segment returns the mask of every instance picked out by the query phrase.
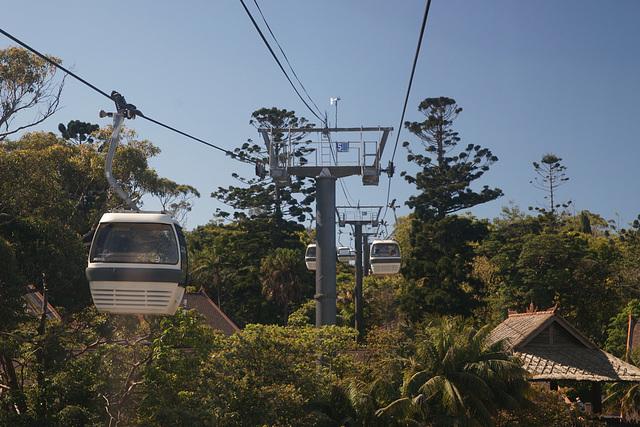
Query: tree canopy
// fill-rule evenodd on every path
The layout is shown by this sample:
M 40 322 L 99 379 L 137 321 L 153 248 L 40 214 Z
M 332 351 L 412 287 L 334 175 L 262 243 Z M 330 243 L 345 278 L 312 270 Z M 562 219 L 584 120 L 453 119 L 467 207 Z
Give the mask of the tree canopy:
M 59 106 L 60 97 L 64 84 L 64 77 L 58 80 L 56 76 L 57 67 L 24 49 L 15 47 L 10 47 L 0 51 L 0 141 L 11 135 L 37 125 L 41 123 L 56 112 Z M 36 113 L 33 120 L 12 126 L 15 119 L 28 109 L 35 109 Z M 47 56 L 53 63 L 61 63 L 60 59 L 51 56 Z

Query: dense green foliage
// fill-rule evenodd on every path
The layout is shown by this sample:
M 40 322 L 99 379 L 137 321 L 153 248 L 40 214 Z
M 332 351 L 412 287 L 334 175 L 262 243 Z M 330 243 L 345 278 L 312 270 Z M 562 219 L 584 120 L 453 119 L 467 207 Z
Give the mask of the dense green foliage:
M 91 134 L 99 130 L 99 125 L 88 123 L 77 120 L 71 120 L 66 127 L 63 123 L 59 124 L 58 128 L 63 138 L 79 143 L 87 142 L 92 144 L 93 140 Z
M 617 282 L 613 266 L 620 258 L 619 250 L 613 240 L 576 231 L 569 225 L 558 229 L 544 226 L 544 219 L 529 218 L 495 230 L 478 249 L 477 265 L 482 267 L 485 280 L 490 283 L 489 297 L 493 312 L 497 315 L 509 309 L 523 311 L 532 302 L 541 309 L 547 309 L 557 304 L 563 315 L 582 331 L 599 343 L 603 342 L 605 332 L 601 325 L 606 325 L 622 305 L 637 292 Z
M 411 249 L 402 269 L 403 276 L 413 280 L 407 284 L 401 298 L 401 306 L 411 320 L 419 320 L 426 313 L 471 315 L 481 304 L 482 292 L 482 282 L 472 275 L 475 246 L 488 232 L 488 223 L 453 215 L 440 219 L 432 219 L 422 222 L 414 219 L 412 223 L 412 231 L 409 243 Z
M 402 270 L 403 276 L 411 280 L 402 296 L 402 306 L 412 320 L 419 320 L 424 313 L 458 314 L 469 315 L 478 307 L 481 294 L 481 283 L 471 275 L 474 247 L 488 232 L 487 224 L 452 214 L 458 211 L 495 199 L 502 195 L 502 190 L 485 187 L 478 193 L 471 188 L 472 183 L 480 178 L 497 159 L 489 150 L 478 145 L 470 144 L 458 154 L 450 155 L 461 139 L 453 129 L 453 122 L 462 110 L 452 98 L 426 98 L 419 104 L 419 111 L 427 117 L 424 122 L 406 122 L 405 127 L 418 137 L 427 154 L 422 154 L 411 148 L 408 142 L 403 143 L 409 152 L 408 160 L 421 168 L 414 176 L 403 172 L 405 179 L 419 190 L 418 194 L 409 198 L 407 205 L 413 209 L 409 242 L 402 252 L 408 255 Z
M 192 285 L 203 288 L 224 311 L 240 326 L 250 323 L 273 323 L 284 324 L 284 314 L 289 311 L 289 302 L 296 303 L 298 298 L 290 298 L 285 305 L 280 301 L 265 299 L 261 280 L 267 276 L 261 274 L 261 267 L 267 258 L 274 255 L 278 249 L 294 251 L 301 255 L 298 261 L 302 262 L 302 253 L 305 246 L 301 239 L 304 228 L 300 225 L 290 221 L 279 221 L 275 218 L 260 217 L 253 219 L 244 218 L 227 225 L 211 223 L 196 228 L 188 235 L 189 254 L 192 266 Z M 302 297 L 311 298 L 314 290 L 312 273 L 305 269 L 297 268 L 299 281 L 297 285 Z
M 288 307 L 291 302 L 297 302 L 303 295 L 304 288 L 303 277 L 306 271 L 306 267 L 303 263 L 303 256 L 301 251 L 283 248 L 276 248 L 275 251 L 264 259 L 260 268 L 261 280 L 263 286 L 262 293 L 266 296 L 268 301 L 274 301 L 278 304 L 283 306 L 283 316 L 284 324 L 286 327 L 288 320 Z

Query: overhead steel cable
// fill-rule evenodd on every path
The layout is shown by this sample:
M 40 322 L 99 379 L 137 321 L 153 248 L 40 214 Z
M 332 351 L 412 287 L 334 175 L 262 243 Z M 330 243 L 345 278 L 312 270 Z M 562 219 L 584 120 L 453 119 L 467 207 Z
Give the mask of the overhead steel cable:
M 10 39 L 19 44 L 36 55 L 43 59 L 50 64 L 55 67 L 60 69 L 66 73 L 104 96 L 110 99 L 112 99 L 110 95 L 103 91 L 98 88 L 87 81 L 81 78 L 69 70 L 49 58 L 15 37 L 1 29 L 0 28 L 0 33 L 1 33 Z
M 120 95 L 113 90 L 111 96 L 97 87 L 41 53 L 24 42 L 18 39 L 0 28 L 0 33 L 12 40 L 53 66 L 61 70 L 68 75 L 74 78 L 85 85 L 114 102 L 118 103 L 118 99 L 114 97 L 114 93 Z M 256 164 L 256 162 L 246 158 L 231 151 L 215 145 L 165 124 L 144 115 L 141 111 L 137 110 L 135 106 L 128 104 L 128 108 L 133 107 L 132 112 L 141 117 L 153 123 L 213 148 L 223 152 L 234 159 L 245 163 Z
M 184 132 L 165 124 L 160 122 L 141 114 L 140 116 L 149 121 L 160 126 L 177 133 L 201 143 L 208 146 L 223 152 L 235 160 L 251 164 L 256 164 L 257 162 L 235 153 L 231 151 L 217 146 L 201 139 Z
M 264 23 L 279 49 L 283 56 L 293 75 L 306 95 L 317 111 L 321 115 L 322 113 L 317 105 L 313 100 L 300 80 L 294 70 L 288 58 L 280 44 L 275 36 L 268 23 L 261 9 L 256 0 L 253 1 L 260 14 Z M 325 122 L 325 128 L 327 125 Z
M 274 59 L 298 96 L 304 104 L 315 117 L 319 120 L 324 123 L 325 120 L 318 115 L 310 106 L 307 102 L 302 96 L 299 91 L 295 86 L 291 79 L 284 68 L 282 64 L 271 47 L 264 34 L 253 17 L 251 13 L 245 4 L 244 0 L 240 0 L 242 5 L 257 31 Z
M 405 115 L 409 97 L 416 68 L 421 46 L 422 41 L 428 17 L 430 7 L 431 3 L 431 0 L 428 0 L 426 6 L 422 23 L 413 63 L 409 81 L 405 99 L 395 144 L 394 149 L 392 156 L 391 161 L 393 161 L 396 152 L 400 134 L 403 124 L 404 117 Z
M 414 58 L 407 90 L 404 103 L 395 143 L 393 153 L 391 159 L 391 163 L 394 160 L 398 145 L 401 131 L 403 126 L 403 123 L 414 77 L 418 59 L 429 13 L 431 2 L 431 0 L 428 0 L 426 6 L 422 22 L 421 28 Z M 391 177 L 389 177 L 389 183 L 387 193 L 386 208 L 382 218 L 384 218 L 389 208 L 389 203 L 391 188 Z

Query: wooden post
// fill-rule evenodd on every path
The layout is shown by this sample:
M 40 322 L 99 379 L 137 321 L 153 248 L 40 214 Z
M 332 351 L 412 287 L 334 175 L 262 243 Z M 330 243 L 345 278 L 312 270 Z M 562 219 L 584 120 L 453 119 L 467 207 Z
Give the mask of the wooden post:
M 592 396 L 591 396 L 593 412 L 595 414 L 602 414 L 602 406 L 601 395 L 602 391 L 600 382 L 592 382 Z
M 630 308 L 629 312 L 628 327 L 628 333 L 626 345 L 625 361 L 628 362 L 629 360 L 629 356 L 632 337 L 633 328 L 632 327 L 632 313 Z

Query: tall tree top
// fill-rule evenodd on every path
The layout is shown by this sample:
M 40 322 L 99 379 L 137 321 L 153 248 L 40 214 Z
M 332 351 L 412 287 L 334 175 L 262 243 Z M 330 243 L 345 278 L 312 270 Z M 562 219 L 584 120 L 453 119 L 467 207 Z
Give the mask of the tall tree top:
M 452 149 L 459 141 L 458 133 L 451 130 L 453 122 L 463 109 L 457 105 L 454 99 L 443 97 L 437 98 L 427 98 L 419 104 L 418 110 L 428 118 L 422 122 L 405 122 L 405 125 L 409 131 L 420 138 L 427 151 L 437 153 L 438 164 L 442 166 L 444 162 L 444 155 Z
M 442 120 L 442 119 L 452 122 L 462 110 L 462 108 L 458 106 L 455 100 L 447 97 L 441 97 L 437 98 L 427 98 L 419 104 L 418 110 L 424 113 L 427 117 Z
M 501 189 L 491 189 L 486 186 L 478 193 L 470 188 L 473 181 L 479 179 L 498 158 L 492 154 L 490 150 L 474 144 L 469 144 L 457 154 L 448 154 L 456 148 L 460 138 L 452 128 L 453 122 L 462 110 L 454 99 L 443 97 L 427 98 L 419 104 L 419 111 L 428 118 L 422 122 L 405 122 L 405 126 L 410 132 L 418 137 L 426 151 L 426 155 L 410 149 L 409 142 L 402 144 L 409 151 L 408 160 L 423 168 L 413 176 L 403 172 L 402 174 L 409 183 L 414 184 L 422 193 L 416 196 L 411 196 L 407 202 L 408 207 L 414 208 L 418 217 L 426 218 L 434 215 L 441 218 L 448 214 L 496 199 L 502 195 Z
M 556 203 L 555 199 L 556 197 L 557 188 L 567 182 L 569 178 L 565 176 L 566 166 L 561 164 L 562 158 L 550 153 L 543 155 L 540 163 L 533 161 L 533 165 L 538 176 L 529 182 L 535 187 L 548 193 L 545 197 L 548 201 L 548 211 L 546 207 L 540 208 L 534 208 L 538 211 L 544 214 L 554 214 L 558 208 L 567 206 L 570 202 L 564 204 Z
M 247 178 L 234 173 L 233 177 L 241 182 L 243 186 L 218 187 L 217 191 L 211 193 L 212 197 L 234 209 L 233 218 L 239 219 L 264 215 L 278 218 L 282 217 L 297 218 L 301 223 L 312 210 L 310 205 L 315 199 L 315 188 L 310 179 L 302 177 L 295 177 L 290 185 L 285 187 L 278 185 L 269 177 L 262 176 Z M 302 129 L 313 127 L 304 117 L 297 117 L 294 111 L 273 107 L 259 109 L 251 114 L 250 124 L 259 129 Z M 269 156 L 264 146 L 256 144 L 250 140 L 234 150 L 234 155 L 246 159 L 250 159 L 256 163 L 269 164 Z M 301 131 L 290 136 L 294 144 L 301 141 L 308 133 Z M 279 143 L 283 141 L 285 133 L 280 132 L 273 135 L 273 141 Z M 307 153 L 303 145 L 294 151 L 294 155 L 302 157 Z M 218 218 L 227 218 L 232 214 L 218 209 L 215 214 Z

